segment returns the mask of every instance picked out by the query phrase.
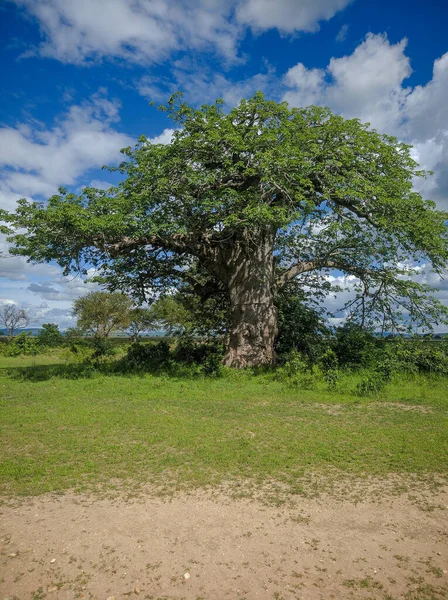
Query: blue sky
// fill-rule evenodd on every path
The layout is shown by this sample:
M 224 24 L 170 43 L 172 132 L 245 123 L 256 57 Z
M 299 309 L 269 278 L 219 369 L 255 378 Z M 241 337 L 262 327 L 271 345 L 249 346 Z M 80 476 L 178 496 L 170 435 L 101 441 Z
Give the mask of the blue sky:
M 148 102 L 163 102 L 173 91 L 183 91 L 188 102 L 198 104 L 222 97 L 229 107 L 258 89 L 274 100 L 286 100 L 292 105 L 322 104 L 347 117 L 356 117 L 413 145 L 415 156 L 423 167 L 435 171 L 432 178 L 418 185 L 422 194 L 448 210 L 448 39 L 446 35 L 448 4 L 445 0 L 388 0 L 177 0 L 4 0 L 0 5 L 0 174 L 0 206 L 11 210 L 19 197 L 46 199 L 62 185 L 75 190 L 85 185 L 107 186 L 114 179 L 100 167 L 120 160 L 119 148 L 132 144 L 141 133 L 168 143 L 172 124 Z M 36 325 L 50 321 L 65 327 L 72 324 L 71 301 L 94 287 L 76 278 L 63 278 L 57 265 L 29 265 L 22 258 L 0 256 L 0 303 L 13 302 L 31 310 Z M 440 288 L 439 297 L 448 303 L 448 284 L 426 269 L 422 269 L 417 278 Z M 2 237 L 0 250 L 8 250 Z

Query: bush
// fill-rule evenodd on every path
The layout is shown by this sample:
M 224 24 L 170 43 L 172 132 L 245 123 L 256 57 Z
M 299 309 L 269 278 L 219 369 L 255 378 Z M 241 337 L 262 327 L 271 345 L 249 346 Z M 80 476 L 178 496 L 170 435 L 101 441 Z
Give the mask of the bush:
M 42 324 L 42 330 L 38 333 L 37 338 L 37 342 L 42 346 L 51 348 L 58 347 L 62 345 L 64 341 L 64 337 L 60 331 L 58 325 L 53 323 Z
M 94 360 L 100 360 L 115 355 L 115 349 L 112 342 L 106 338 L 93 338 L 90 343 L 93 350 L 91 358 Z
M 36 355 L 41 352 L 41 348 L 36 339 L 30 334 L 23 332 L 16 336 L 6 344 L 2 348 L 4 356 L 13 357 L 23 355 Z
M 305 303 L 303 297 L 296 294 L 280 293 L 276 299 L 276 303 L 278 310 L 278 334 L 275 346 L 276 352 L 280 355 L 287 355 L 294 350 L 301 354 L 311 361 L 316 361 L 328 346 L 328 338 L 329 332 L 320 313 Z
M 132 344 L 129 348 L 126 355 L 121 362 L 121 367 L 123 367 L 127 370 L 159 369 L 168 366 L 170 361 L 170 349 L 169 345 L 166 341 L 162 340 L 157 343 L 145 343 L 145 344 L 138 342 Z
M 324 381 L 327 383 L 329 390 L 335 390 L 337 386 L 339 379 L 339 372 L 338 368 L 339 364 L 338 359 L 335 352 L 330 348 L 320 357 L 319 363 L 323 374 Z
M 448 347 L 443 343 L 434 343 L 421 340 L 409 340 L 399 339 L 388 343 L 383 360 L 388 363 L 391 372 L 397 372 L 448 375 Z
M 320 374 L 318 370 L 315 366 L 312 366 L 305 356 L 293 349 L 285 358 L 286 359 L 283 365 L 277 369 L 276 374 L 277 379 L 289 385 L 303 389 L 312 389 L 318 383 Z
M 360 383 L 356 386 L 356 390 L 357 394 L 361 396 L 365 396 L 372 395 L 380 391 L 384 388 L 387 383 L 387 381 L 384 377 L 380 372 L 374 371 L 366 377 L 362 379 Z
M 333 348 L 336 355 L 341 366 L 353 367 L 357 367 L 361 366 L 366 367 L 372 364 L 380 353 L 385 344 L 384 340 L 379 340 L 369 331 L 355 323 L 348 322 L 341 327 L 337 328 L 333 344 Z
M 172 352 L 168 343 L 164 340 L 157 343 L 143 344 L 138 342 L 131 345 L 126 355 L 120 363 L 121 368 L 127 370 L 156 370 L 172 368 L 177 364 L 196 367 L 196 374 L 202 373 L 211 376 L 220 374 L 222 369 L 223 346 L 218 342 L 212 342 L 202 343 L 190 338 L 186 337 L 180 339 Z
M 172 354 L 173 360 L 177 363 L 203 365 L 207 370 L 216 371 L 221 362 L 224 355 L 224 348 L 221 342 L 217 340 L 210 340 L 205 342 L 186 336 L 179 339 Z

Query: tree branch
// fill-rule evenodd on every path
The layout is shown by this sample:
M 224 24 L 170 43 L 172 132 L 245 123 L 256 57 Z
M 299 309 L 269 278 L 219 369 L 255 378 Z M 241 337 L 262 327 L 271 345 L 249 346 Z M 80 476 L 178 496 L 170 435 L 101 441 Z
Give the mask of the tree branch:
M 279 289 L 281 288 L 293 278 L 303 273 L 318 269 L 329 268 L 338 269 L 347 273 L 350 273 L 355 275 L 361 279 L 366 275 L 378 275 L 378 272 L 363 267 L 359 267 L 340 261 L 324 258 L 310 261 L 300 261 L 290 267 L 285 271 L 279 275 L 276 282 Z

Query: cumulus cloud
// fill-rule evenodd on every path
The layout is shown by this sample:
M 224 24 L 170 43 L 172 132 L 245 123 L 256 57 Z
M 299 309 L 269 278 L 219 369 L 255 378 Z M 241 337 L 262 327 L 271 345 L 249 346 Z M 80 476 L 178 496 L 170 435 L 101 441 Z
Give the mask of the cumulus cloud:
M 238 53 L 238 45 L 248 27 L 258 32 L 276 28 L 284 34 L 299 31 L 312 32 L 318 30 L 320 21 L 330 19 L 349 4 L 351 0 L 280 0 L 276 2 L 269 0 L 186 0 L 182 2 L 135 0 L 33 0 L 12 0 L 38 21 L 43 41 L 38 47 L 27 51 L 24 56 L 38 54 L 43 57 L 51 57 L 66 63 L 84 64 L 106 57 L 118 58 L 137 63 L 159 62 L 168 58 L 172 53 L 181 51 L 214 52 L 228 61 L 236 61 Z
M 286 72 L 283 82 L 287 89 L 282 98 L 294 106 L 305 106 L 311 104 L 325 105 L 346 117 L 356 117 L 383 132 L 393 135 L 414 146 L 414 156 L 422 167 L 436 172 L 432 178 L 416 182 L 419 191 L 437 201 L 441 207 L 448 207 L 448 104 L 446 100 L 448 93 L 448 52 L 434 62 L 433 77 L 427 84 L 414 87 L 406 86 L 406 80 L 412 73 L 410 60 L 406 53 L 406 39 L 391 45 L 386 35 L 375 35 L 370 33 L 351 55 L 331 59 L 326 69 L 308 69 L 300 62 Z
M 35 121 L 20 123 L 13 127 L 0 127 L 0 205 L 2 209 L 13 210 L 17 200 L 24 196 L 30 199 L 39 195 L 48 196 L 56 192 L 59 185 L 79 185 L 79 178 L 87 176 L 90 169 L 121 160 L 120 148 L 131 144 L 135 141 L 125 134 L 117 132 L 115 128 L 119 120 L 119 103 L 107 99 L 104 89 L 87 101 L 73 106 L 50 127 L 45 127 Z M 53 264 L 32 264 L 22 257 L 9 254 L 6 240 L 3 234 L 0 238 L 0 276 L 2 280 L 2 295 L 22 306 L 27 301 L 34 312 L 36 305 L 36 299 L 49 301 L 51 305 L 46 308 L 41 305 L 39 310 L 44 322 L 49 320 L 44 315 L 52 309 L 68 310 L 73 300 L 93 289 L 98 289 L 97 284 L 84 284 L 81 279 L 64 278 L 59 267 Z M 110 185 L 106 182 L 95 180 L 91 183 L 105 189 Z
M 319 21 L 328 20 L 349 4 L 351 0 L 277 0 L 273 2 L 269 0 L 242 0 L 239 4 L 236 11 L 237 17 L 240 22 L 250 26 L 255 30 L 264 30 L 275 28 L 282 32 L 289 33 L 296 31 L 313 32 L 319 30 Z
M 222 98 L 227 106 L 234 106 L 243 98 L 251 97 L 256 91 L 263 91 L 273 96 L 272 90 L 278 89 L 278 80 L 273 70 L 267 67 L 265 72 L 256 74 L 243 80 L 235 81 L 223 74 L 212 70 L 205 65 L 192 64 L 189 60 L 176 61 L 171 71 L 171 78 L 157 79 L 150 76 L 143 76 L 137 83 L 137 88 L 142 96 L 152 101 L 162 101 L 175 92 L 182 91 L 189 102 L 199 104 L 213 102 L 218 98 Z
M 405 55 L 406 39 L 396 44 L 391 44 L 385 35 L 368 34 L 366 38 L 351 55 L 338 58 L 331 58 L 327 69 L 318 69 L 308 70 L 301 62 L 294 66 L 286 74 L 284 82 L 289 89 L 284 95 L 284 99 L 294 106 L 305 106 L 309 104 L 319 104 L 328 105 L 334 110 L 348 116 L 357 117 L 364 121 L 369 121 L 375 127 L 382 130 L 395 130 L 402 117 L 402 110 L 409 91 L 401 86 L 411 73 L 410 59 Z
M 161 134 L 153 138 L 150 138 L 149 141 L 153 144 L 169 144 L 176 129 L 166 128 Z
M 78 177 L 89 170 L 120 159 L 119 149 L 134 142 L 130 137 L 115 130 L 112 125 L 118 122 L 119 103 L 106 98 L 104 92 L 100 92 L 84 103 L 72 106 L 64 116 L 51 128 L 40 127 L 35 124 L 19 124 L 14 127 L 0 127 L 0 171 L 2 178 L 0 193 L 9 195 L 8 202 L 13 198 L 38 194 L 48 196 L 54 193 L 60 185 L 73 185 Z
M 13 0 L 39 21 L 43 40 L 38 48 L 28 54 L 37 52 L 40 56 L 55 58 L 63 62 L 82 64 L 105 57 L 114 57 L 134 62 L 156 62 L 166 59 L 171 52 L 182 50 L 214 50 L 228 58 L 236 57 L 236 45 L 239 35 L 238 24 L 229 20 L 233 2 L 214 0 L 188 0 L 174 3 L 167 0 L 152 2 L 144 0 L 76 0 Z

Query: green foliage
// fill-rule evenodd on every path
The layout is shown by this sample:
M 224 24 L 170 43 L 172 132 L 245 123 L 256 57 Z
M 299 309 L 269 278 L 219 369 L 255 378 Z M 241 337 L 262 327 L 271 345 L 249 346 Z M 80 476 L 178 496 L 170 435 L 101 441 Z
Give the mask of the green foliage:
M 149 371 L 170 370 L 177 365 L 196 366 L 201 368 L 196 372 L 211 376 L 221 375 L 224 350 L 223 345 L 216 341 L 203 342 L 187 337 L 181 337 L 177 341 L 172 351 L 169 345 L 164 339 L 157 343 L 137 343 L 130 346 L 126 355 L 120 363 L 120 369 L 126 371 Z
M 91 292 L 86 295 L 75 300 L 73 304 L 73 313 L 77 318 L 77 327 L 83 331 L 99 338 L 107 338 L 111 333 L 128 327 L 131 318 L 130 313 L 132 306 L 132 302 L 130 298 L 119 292 L 110 293 L 106 292 Z
M 216 337 L 225 333 L 229 314 L 229 304 L 227 299 L 221 294 L 214 295 L 208 298 L 200 297 L 188 283 L 180 286 L 175 294 L 160 297 L 151 307 L 154 315 L 163 328 L 172 334 L 182 336 Z
M 356 389 L 358 395 L 362 396 L 366 396 L 373 395 L 384 389 L 389 380 L 389 378 L 381 371 L 372 370 L 366 377 L 362 378 L 361 382 L 357 384 Z
M 386 347 L 386 359 L 389 365 L 390 370 L 396 372 L 401 372 L 429 374 L 448 375 L 448 345 L 445 343 L 435 343 L 417 339 L 409 340 L 398 339 L 388 343 Z
M 126 371 L 149 371 L 162 369 L 168 367 L 170 360 L 170 349 L 169 345 L 164 339 L 157 343 L 135 343 L 130 346 L 125 357 L 121 360 L 120 367 Z
M 13 357 L 23 355 L 36 355 L 40 353 L 42 349 L 37 339 L 29 333 L 23 332 L 16 336 L 6 344 L 2 345 L 2 352 L 4 356 Z
M 336 389 L 339 378 L 339 362 L 336 353 L 331 348 L 327 348 L 327 349 L 319 358 L 319 364 L 323 373 L 323 377 L 328 386 L 328 389 L 332 390 Z
M 295 350 L 306 356 L 310 360 L 315 361 L 328 345 L 328 339 L 329 332 L 324 323 L 323 316 L 316 306 L 311 306 L 305 302 L 304 294 L 293 290 L 285 289 L 276 296 L 276 305 L 278 309 L 278 333 L 276 343 L 276 351 L 281 355 Z
M 189 337 L 182 337 L 177 342 L 173 354 L 173 360 L 180 363 L 202 365 L 204 374 L 211 375 L 218 375 L 221 371 L 222 365 L 222 361 L 224 354 L 224 346 L 217 340 L 209 340 L 206 342 L 202 342 L 196 339 Z
M 62 345 L 64 341 L 64 337 L 60 331 L 58 325 L 53 323 L 42 324 L 42 328 L 39 332 L 37 336 L 37 340 L 40 345 L 51 348 L 57 347 Z
M 321 373 L 315 365 L 311 364 L 307 357 L 306 357 L 296 350 L 292 350 L 289 354 L 285 356 L 285 362 L 277 370 L 275 374 L 276 379 L 285 383 L 290 386 L 302 389 L 313 389 L 321 378 Z
M 130 310 L 129 319 L 129 333 L 134 342 L 137 341 L 141 333 L 151 330 L 155 330 L 159 328 L 156 315 L 153 307 L 150 308 L 138 307 Z
M 221 102 L 194 109 L 174 95 L 162 109 L 177 125 L 170 145 L 153 144 L 143 135 L 135 147 L 122 150 L 126 158 L 116 170 L 125 177 L 117 187 L 106 190 L 86 188 L 78 195 L 62 189 L 46 203 L 20 200 L 16 212 L 5 216 L 13 231 L 8 239 L 13 245 L 12 252 L 38 262 L 57 260 L 66 273 L 79 272 L 85 275 L 90 264 L 97 269 L 99 280 L 111 289 L 122 289 L 143 303 L 149 291 L 166 291 L 187 283 L 201 299 L 217 295 L 228 297 L 237 267 L 225 264 L 223 251 L 231 245 L 254 239 L 268 231 L 275 232 L 275 242 L 276 280 L 264 284 L 280 289 L 296 278 L 309 296 L 330 292 L 328 269 L 337 269 L 358 278 L 356 297 L 347 307 L 352 317 L 366 327 L 381 324 L 384 330 L 401 328 L 402 324 L 429 327 L 448 318 L 448 312 L 434 297 L 431 287 L 411 280 L 415 270 L 405 264 L 421 262 L 442 273 L 448 261 L 447 215 L 413 190 L 414 178 L 428 176 L 411 157 L 411 148 L 393 137 L 381 134 L 355 119 L 346 120 L 322 107 L 290 108 L 285 104 L 266 100 L 260 92 L 226 113 Z M 293 329 L 285 335 L 285 351 L 298 343 Z M 312 350 L 308 342 L 301 351 Z
M 384 340 L 379 340 L 368 330 L 356 323 L 352 322 L 349 322 L 336 329 L 335 337 L 333 341 L 333 348 L 340 365 L 349 367 L 360 366 L 367 366 L 373 363 L 378 350 L 384 343 Z
M 106 338 L 102 337 L 98 337 L 88 341 L 93 349 L 92 358 L 94 361 L 103 359 L 114 356 L 116 352 L 114 347 L 111 341 Z

